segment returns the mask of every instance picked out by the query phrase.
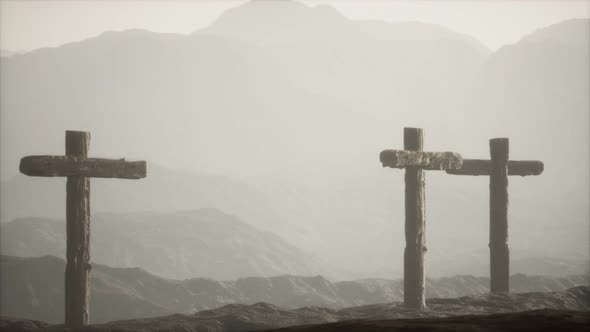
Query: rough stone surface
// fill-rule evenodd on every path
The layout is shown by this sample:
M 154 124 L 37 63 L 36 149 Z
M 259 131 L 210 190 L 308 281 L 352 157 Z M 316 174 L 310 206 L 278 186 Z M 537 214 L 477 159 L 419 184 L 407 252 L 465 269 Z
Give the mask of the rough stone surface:
M 356 320 L 312 326 L 300 326 L 267 331 L 303 331 L 307 332 L 318 331 L 360 331 L 364 332 L 379 331 L 459 331 L 489 332 L 504 331 L 524 332 L 551 331 L 582 331 L 587 330 L 590 323 L 590 312 L 545 310 L 536 310 L 518 313 L 499 314 L 487 316 L 463 316 L 443 318 L 387 320 Z
M 464 321 L 465 331 L 473 331 L 482 326 L 493 330 L 494 326 L 510 326 L 510 322 L 520 322 L 516 326 L 541 328 L 544 324 L 560 322 L 561 326 L 570 330 L 588 322 L 588 313 L 590 309 L 590 287 L 582 286 L 559 292 L 511 294 L 490 294 L 450 299 L 432 299 L 427 301 L 428 310 L 417 310 L 406 307 L 399 303 L 380 304 L 348 308 L 340 310 L 315 307 L 307 307 L 291 310 L 286 310 L 267 303 L 259 303 L 251 305 L 232 304 L 217 309 L 204 311 L 189 315 L 178 314 L 162 317 L 117 321 L 104 324 L 93 325 L 71 331 L 93 331 L 97 332 L 140 331 L 245 331 L 260 330 L 302 325 L 342 322 L 337 325 L 329 325 L 319 330 L 333 326 L 341 326 L 340 330 L 344 330 L 350 320 L 362 320 L 350 326 L 358 329 L 355 324 L 386 327 L 390 324 L 403 324 L 398 326 L 403 327 L 404 322 L 393 322 L 384 320 L 415 318 L 430 318 L 430 320 L 414 320 L 411 326 L 420 326 L 424 328 L 436 322 L 439 329 L 453 331 L 458 321 Z M 27 322 L 3 318 L 0 324 L 0 331 L 41 331 L 38 327 L 46 331 L 63 331 L 64 327 L 60 325 L 46 326 L 39 322 Z M 488 315 L 515 312 L 524 313 L 495 316 L 473 316 L 464 318 L 440 319 L 446 317 L 469 315 Z M 550 309 L 531 313 L 526 311 Z

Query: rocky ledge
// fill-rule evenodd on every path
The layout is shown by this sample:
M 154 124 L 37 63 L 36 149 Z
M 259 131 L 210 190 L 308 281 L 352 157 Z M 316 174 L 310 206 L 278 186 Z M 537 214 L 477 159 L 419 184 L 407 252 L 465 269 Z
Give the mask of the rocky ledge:
M 269 330 L 282 328 L 286 331 L 376 331 L 413 329 L 412 331 L 430 330 L 441 331 L 520 331 L 545 330 L 578 331 L 583 330 L 590 322 L 590 286 L 581 286 L 558 292 L 537 292 L 517 294 L 490 294 L 449 299 L 431 299 L 427 301 L 428 309 L 421 311 L 412 310 L 399 303 L 377 304 L 336 310 L 317 307 L 306 307 L 293 310 L 286 310 L 267 303 L 259 303 L 252 305 L 229 305 L 216 309 L 203 311 L 190 315 L 174 315 L 152 318 L 125 320 L 93 325 L 75 331 L 109 332 L 170 331 L 196 332 L 205 331 L 211 332 Z M 65 331 L 63 325 L 51 325 L 37 321 L 2 318 L 0 325 L 0 331 Z

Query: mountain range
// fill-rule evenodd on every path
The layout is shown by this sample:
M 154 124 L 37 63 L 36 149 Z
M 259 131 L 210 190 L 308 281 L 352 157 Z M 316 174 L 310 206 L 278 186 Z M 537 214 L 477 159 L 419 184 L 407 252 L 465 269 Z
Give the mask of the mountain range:
M 558 262 L 548 269 L 558 273 L 560 264 L 587 266 L 589 247 L 588 175 L 589 19 L 568 20 L 532 32 L 518 42 L 491 52 L 473 37 L 436 25 L 413 22 L 354 21 L 327 6 L 310 6 L 292 1 L 268 2 L 250 1 L 226 12 L 208 27 L 188 35 L 154 33 L 141 30 L 113 31 L 82 41 L 1 58 L 0 85 L 1 222 L 27 217 L 60 218 L 63 210 L 63 180 L 29 178 L 17 174 L 19 158 L 31 154 L 63 154 L 63 133 L 67 129 L 92 131 L 91 156 L 149 160 L 148 178 L 140 181 L 93 180 L 93 212 L 167 212 L 210 207 L 221 209 L 262 230 L 275 233 L 289 243 L 321 258 L 335 268 L 358 277 L 400 277 L 403 251 L 403 172 L 381 169 L 377 156 L 383 148 L 402 148 L 402 127 L 416 126 L 426 129 L 425 150 L 457 152 L 468 158 L 489 158 L 488 138 L 505 136 L 511 138 L 510 159 L 539 159 L 546 164 L 541 177 L 510 178 L 510 243 L 514 260 Z M 427 172 L 428 258 L 430 276 L 487 272 L 488 228 L 488 180 Z
M 163 277 L 176 278 L 202 277 L 225 280 L 248 276 L 263 276 L 267 277 L 286 273 L 300 275 L 330 274 L 330 268 L 316 257 L 293 246 L 274 234 L 262 231 L 245 223 L 236 217 L 211 208 L 196 210 L 164 214 L 158 213 L 96 214 L 91 221 L 91 236 L 90 251 L 93 262 L 120 267 L 141 267 L 150 272 Z M 2 254 L 30 257 L 49 255 L 65 258 L 66 234 L 66 222 L 50 219 L 31 218 L 18 220 L 2 225 L 0 246 Z
M 286 274 L 310 276 L 321 275 L 338 280 L 358 279 L 358 275 L 351 270 L 332 265 L 319 255 L 294 245 L 281 237 L 245 222 L 236 216 L 211 208 L 172 212 L 153 212 L 97 213 L 91 217 L 90 251 L 93 262 L 116 267 L 139 267 L 161 277 L 179 279 L 198 277 L 226 280 L 244 277 L 269 277 Z M 63 219 L 34 218 L 29 217 L 2 224 L 0 228 L 0 251 L 5 255 L 25 257 L 36 257 L 50 255 L 65 258 L 66 247 L 66 226 Z M 577 257 L 563 258 L 535 257 L 534 253 L 513 251 L 511 257 L 511 273 L 552 276 L 585 274 L 589 272 L 587 262 Z M 429 270 L 437 270 L 439 273 L 428 273 L 431 277 L 450 276 L 460 274 L 472 274 L 478 276 L 487 276 L 489 272 L 487 251 L 474 251 L 459 261 L 450 255 L 439 261 L 427 261 Z
M 382 304 L 402 301 L 403 295 L 403 280 L 370 279 L 334 282 L 321 276 L 307 277 L 288 275 L 269 277 L 250 277 L 227 281 L 199 278 L 174 280 L 158 277 L 138 268 L 115 268 L 99 264 L 93 264 L 91 275 L 91 291 L 90 316 L 92 322 L 97 323 L 123 319 L 143 318 L 174 314 L 191 314 L 202 311 L 201 316 L 207 316 L 205 309 L 220 314 L 225 311 L 242 310 L 248 316 L 248 305 L 264 302 L 275 304 L 261 307 L 300 311 L 305 307 L 321 315 L 341 308 L 364 306 L 364 309 L 344 309 L 340 314 L 351 314 L 370 311 L 374 314 L 380 310 L 372 310 Z M 63 320 L 64 260 L 53 256 L 27 258 L 0 256 L 0 307 L 2 316 L 41 320 L 57 324 Z M 470 295 L 475 299 L 462 299 L 476 307 L 486 301 L 489 284 L 489 278 L 468 276 L 452 277 L 427 280 L 427 296 L 437 309 L 421 314 L 432 315 L 446 303 L 455 301 L 450 299 Z M 516 292 L 542 292 L 561 291 L 575 286 L 586 285 L 590 282 L 588 275 L 562 277 L 530 276 L 522 275 L 511 275 L 511 291 Z M 551 297 L 550 293 L 539 293 L 538 298 L 531 297 L 528 305 L 518 304 L 499 306 L 495 311 L 547 308 L 578 310 L 583 302 L 580 294 L 573 292 L 571 298 L 566 297 L 545 302 L 541 297 Z M 463 308 L 473 314 L 495 312 L 491 308 Z M 512 294 L 502 301 L 516 301 L 520 295 Z M 400 317 L 412 317 L 405 313 L 400 313 Z M 282 320 L 281 325 L 285 326 L 289 320 Z M 497 296 L 499 301 L 504 296 Z

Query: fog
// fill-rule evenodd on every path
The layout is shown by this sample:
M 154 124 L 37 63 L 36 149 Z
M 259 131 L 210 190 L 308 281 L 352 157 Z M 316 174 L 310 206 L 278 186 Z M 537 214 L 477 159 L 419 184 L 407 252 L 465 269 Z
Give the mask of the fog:
M 107 31 L 95 37 L 1 58 L 0 86 L 1 221 L 26 224 L 42 233 L 33 245 L 24 240 L 2 238 L 3 254 L 34 256 L 64 253 L 60 235 L 31 221 L 30 216 L 64 220 L 65 180 L 30 178 L 18 173 L 19 158 L 33 154 L 64 154 L 64 130 L 86 130 L 91 132 L 90 156 L 148 160 L 148 178 L 136 181 L 92 179 L 92 212 L 102 224 L 92 236 L 99 263 L 115 266 L 138 266 L 169 278 L 209 277 L 218 279 L 286 274 L 322 275 L 336 279 L 401 277 L 404 241 L 404 170 L 382 168 L 378 156 L 383 149 L 403 149 L 403 127 L 424 128 L 426 151 L 454 151 L 466 158 L 489 159 L 489 138 L 510 137 L 510 160 L 543 160 L 546 170 L 539 176 L 509 178 L 509 241 L 513 273 L 566 274 L 587 272 L 589 257 L 589 59 L 590 27 L 588 18 L 568 19 L 530 31 L 513 43 L 491 49 L 466 29 L 459 32 L 444 26 L 411 19 L 401 22 L 349 18 L 329 5 L 258 1 L 234 4 L 210 24 L 191 33 L 160 33 L 140 29 Z M 426 171 L 426 200 L 427 276 L 488 275 L 489 177 L 453 176 L 440 171 Z M 224 220 L 227 213 L 252 228 L 227 228 L 235 247 L 196 246 L 194 238 L 175 241 L 171 213 L 213 207 L 223 213 L 194 216 Z M 261 247 L 247 249 L 253 264 L 206 268 L 208 260 L 193 257 L 196 250 L 221 261 L 241 250 L 245 242 L 260 241 Z M 121 246 L 122 256 L 113 255 L 94 237 L 115 238 L 118 231 L 113 220 L 120 220 L 126 241 L 135 241 L 131 250 Z M 145 257 L 147 243 L 154 248 L 170 248 L 159 266 Z M 293 254 L 284 262 L 269 255 L 268 250 Z M 183 232 L 207 233 L 208 229 L 183 225 Z M 146 221 L 144 233 L 130 222 Z M 158 237 L 157 226 L 166 229 L 166 237 Z M 198 270 L 186 260 L 199 261 Z

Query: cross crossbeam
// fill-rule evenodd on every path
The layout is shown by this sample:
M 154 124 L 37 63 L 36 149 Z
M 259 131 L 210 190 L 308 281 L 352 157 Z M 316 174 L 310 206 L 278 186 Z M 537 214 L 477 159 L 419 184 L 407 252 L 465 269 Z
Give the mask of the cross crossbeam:
M 451 152 L 427 152 L 403 150 L 385 150 L 380 153 L 380 160 L 384 168 L 385 167 L 398 168 L 415 167 L 419 167 L 426 170 L 454 170 L 460 168 L 462 165 L 462 159 L 459 154 Z
M 114 159 L 84 158 L 72 156 L 56 156 L 42 155 L 40 156 L 28 156 L 21 159 L 19 169 L 21 173 L 31 176 L 54 177 L 80 176 L 89 177 L 112 178 L 135 179 L 139 179 L 146 176 L 146 165 L 145 161 L 125 161 L 125 159 Z
M 447 169 L 446 173 L 454 175 L 489 176 L 492 171 L 492 164 L 491 160 L 473 159 L 464 159 L 461 168 L 457 169 Z M 523 176 L 540 175 L 544 169 L 544 164 L 539 161 L 508 161 L 508 176 Z
M 19 169 L 23 174 L 31 176 L 56 177 L 67 177 L 66 188 L 66 260 L 65 283 L 65 324 L 69 329 L 87 325 L 89 320 L 89 307 L 90 293 L 89 286 L 90 258 L 90 182 L 89 177 L 136 179 L 146 177 L 146 165 L 145 161 L 128 162 L 123 159 L 106 159 L 88 158 L 88 153 L 90 138 L 90 132 L 66 131 L 66 156 L 28 156 L 21 159 Z

